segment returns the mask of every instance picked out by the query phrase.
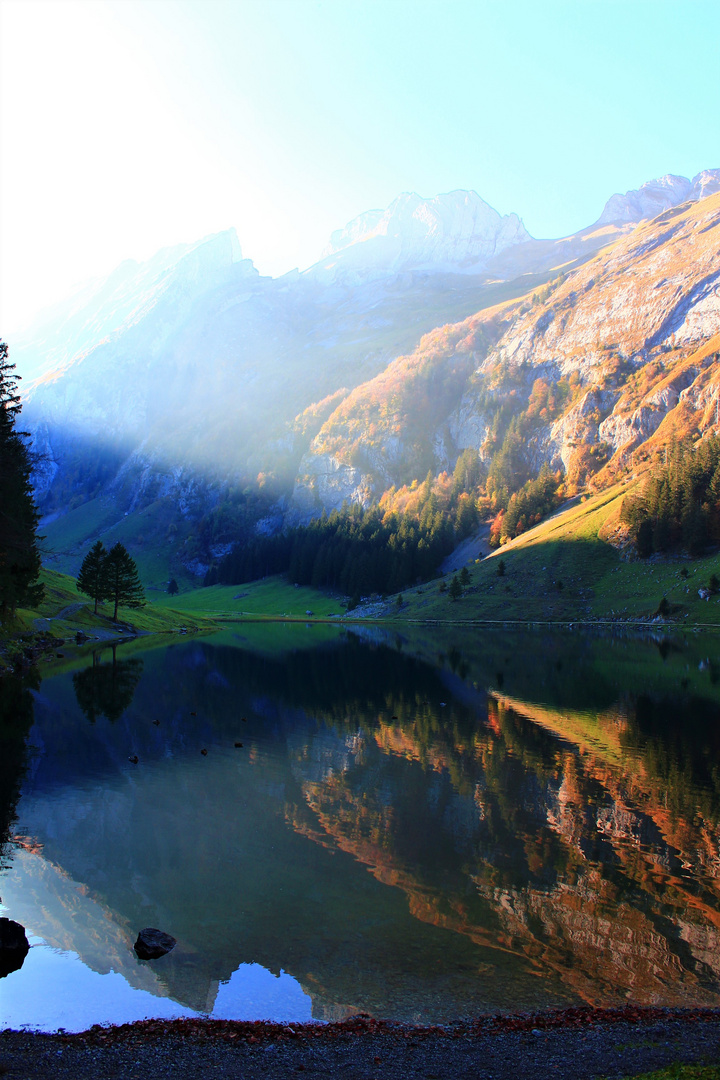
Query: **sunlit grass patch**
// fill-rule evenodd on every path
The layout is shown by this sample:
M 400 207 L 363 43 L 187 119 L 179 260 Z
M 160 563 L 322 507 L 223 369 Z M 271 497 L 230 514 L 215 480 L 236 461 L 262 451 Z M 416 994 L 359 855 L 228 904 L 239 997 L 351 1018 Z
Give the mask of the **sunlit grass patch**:
M 720 578 L 720 553 L 689 559 L 679 553 L 642 560 L 619 550 L 603 538 L 608 521 L 616 517 L 627 488 L 618 486 L 571 506 L 504 546 L 489 558 L 467 565 L 471 580 L 462 597 L 454 602 L 447 591 L 451 576 L 403 592 L 403 604 L 388 609 L 388 615 L 401 619 L 432 619 L 465 622 L 480 620 L 525 622 L 648 621 L 656 617 L 664 597 L 669 607 L 667 623 L 677 626 L 720 626 L 720 593 L 701 600 L 698 589 L 708 586 L 714 573 Z

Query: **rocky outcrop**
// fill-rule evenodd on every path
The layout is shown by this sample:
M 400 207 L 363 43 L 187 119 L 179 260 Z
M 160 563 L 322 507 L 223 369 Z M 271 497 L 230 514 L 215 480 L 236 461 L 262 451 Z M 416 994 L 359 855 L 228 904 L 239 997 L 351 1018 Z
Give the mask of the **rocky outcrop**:
M 177 943 L 176 939 L 170 935 L 156 928 L 145 928 L 139 932 L 134 946 L 135 952 L 141 960 L 150 960 L 157 959 L 172 951 Z
M 305 522 L 320 515 L 324 510 L 329 511 L 340 508 L 344 502 L 357 503 L 366 507 L 370 505 L 374 491 L 372 478 L 358 469 L 341 461 L 331 454 L 309 454 L 303 457 L 293 492 L 288 520 L 292 524 Z
M 547 440 L 543 445 L 543 456 L 553 470 L 561 467 L 567 473 L 573 453 L 581 444 L 595 444 L 599 441 L 604 441 L 599 433 L 602 419 L 611 409 L 618 395 L 616 391 L 593 388 L 586 393 L 577 404 L 570 408 L 566 414 L 552 425 Z
M 0 979 L 21 968 L 30 947 L 26 936 L 24 926 L 6 917 L 0 917 Z

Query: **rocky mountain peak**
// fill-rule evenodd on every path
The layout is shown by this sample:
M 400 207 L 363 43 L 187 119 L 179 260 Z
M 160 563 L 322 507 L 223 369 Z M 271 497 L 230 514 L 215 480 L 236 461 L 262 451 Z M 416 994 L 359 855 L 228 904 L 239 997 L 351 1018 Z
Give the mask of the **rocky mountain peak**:
M 655 217 L 661 212 L 686 201 L 696 201 L 720 190 L 720 169 L 702 171 L 691 180 L 685 177 L 671 174 L 646 182 L 638 189 L 628 191 L 623 194 L 615 194 L 607 201 L 597 224 L 605 224 L 623 222 L 637 222 Z
M 532 239 L 517 214 L 502 216 L 474 191 L 457 190 L 425 199 L 415 193 L 402 193 L 384 210 L 372 210 L 364 213 L 333 233 L 323 258 L 308 273 L 333 278 L 352 276 L 366 277 L 409 270 L 473 273 L 483 269 L 489 259 L 507 247 Z

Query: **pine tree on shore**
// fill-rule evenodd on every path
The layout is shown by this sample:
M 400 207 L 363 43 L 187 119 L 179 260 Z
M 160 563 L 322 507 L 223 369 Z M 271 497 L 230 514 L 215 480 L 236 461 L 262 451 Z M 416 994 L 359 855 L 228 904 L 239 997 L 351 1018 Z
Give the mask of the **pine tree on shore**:
M 37 581 L 41 566 L 36 534 L 38 515 L 33 499 L 31 481 L 32 461 L 21 433 L 14 428 L 21 406 L 17 386 L 18 376 L 14 374 L 15 365 L 8 362 L 8 345 L 0 340 L 0 619 L 4 619 L 20 605 L 35 607 L 41 602 L 45 590 Z
M 121 604 L 126 607 L 137 608 L 145 604 L 144 590 L 140 582 L 136 564 L 124 546 L 118 542 L 111 549 L 105 560 L 107 590 L 106 594 L 107 598 L 114 603 L 113 621 L 117 620 L 118 608 Z
M 107 552 L 102 541 L 98 540 L 86 555 L 83 561 L 77 580 L 77 586 L 79 590 L 89 596 L 94 602 L 94 613 L 97 614 L 98 602 L 105 600 L 108 596 Z

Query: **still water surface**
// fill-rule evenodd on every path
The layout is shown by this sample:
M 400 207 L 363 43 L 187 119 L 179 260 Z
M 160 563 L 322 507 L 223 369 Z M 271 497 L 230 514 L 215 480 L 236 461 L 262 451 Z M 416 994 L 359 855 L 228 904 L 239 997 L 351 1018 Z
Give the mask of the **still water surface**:
M 647 1003 L 720 1005 L 720 643 L 714 638 L 651 642 L 558 636 L 419 631 L 413 639 L 364 628 L 358 632 L 274 625 L 149 648 L 138 642 L 86 655 L 27 689 L 6 683 L 2 691 L 0 783 L 0 913 L 23 923 L 34 944 L 22 968 L 0 980 L 0 1023 L 77 1030 L 96 1022 L 198 1014 L 232 1018 L 331 1019 L 357 1011 L 410 1021 L 440 1021 L 491 1011 L 575 1004 Z M 178 938 L 176 950 L 156 962 L 140 962 L 132 950 L 137 931 L 155 926 Z

